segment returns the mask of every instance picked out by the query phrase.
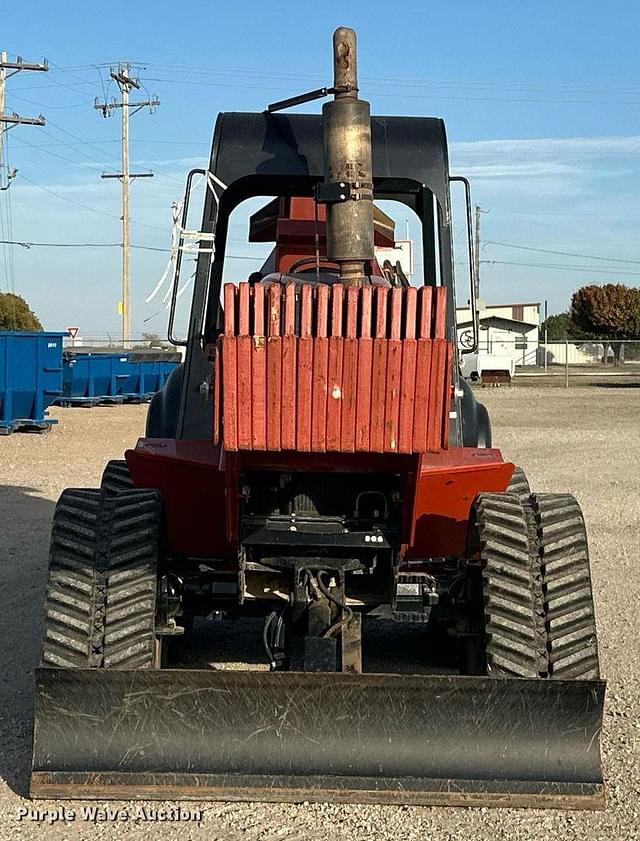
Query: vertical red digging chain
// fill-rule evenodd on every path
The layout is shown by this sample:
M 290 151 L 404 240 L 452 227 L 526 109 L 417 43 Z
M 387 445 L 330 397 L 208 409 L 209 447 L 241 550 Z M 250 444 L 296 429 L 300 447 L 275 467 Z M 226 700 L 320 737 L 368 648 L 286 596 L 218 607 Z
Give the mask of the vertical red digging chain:
M 334 284 L 331 288 L 331 313 L 330 336 L 328 346 L 327 418 L 326 425 L 326 450 L 336 452 L 341 450 L 341 427 L 343 400 L 343 354 L 344 340 L 342 334 L 343 304 L 345 288 L 342 284 Z
M 344 452 L 354 452 L 355 448 L 356 413 L 356 401 L 358 385 L 358 352 L 357 325 L 358 305 L 359 295 L 361 288 L 349 286 L 346 290 L 346 303 L 345 334 L 343 341 L 342 386 L 342 408 L 340 438 L 340 450 Z
M 250 332 L 251 287 L 244 283 L 239 285 L 238 294 L 238 325 L 237 348 L 237 396 L 238 404 L 237 413 L 238 449 L 250 449 L 252 445 L 252 420 L 250 408 L 252 404 L 252 339 Z
M 387 356 L 387 367 L 385 393 L 384 422 L 384 452 L 398 452 L 399 446 L 399 425 L 400 391 L 402 364 L 402 339 L 401 334 L 404 297 L 402 288 L 394 288 L 389 291 L 390 303 L 390 323 Z
M 443 413 L 448 406 L 449 396 L 449 384 L 445 382 L 445 372 L 447 356 L 447 343 L 445 339 L 446 291 L 445 287 L 438 287 L 433 289 L 433 346 L 431 368 L 428 423 L 426 450 L 430 452 L 436 452 L 441 449 L 442 443 Z
M 281 425 L 281 447 L 285 450 L 295 450 L 296 444 L 297 365 L 297 340 L 295 334 L 296 291 L 294 283 L 288 283 L 284 291 L 284 330 L 282 340 L 282 402 Z
M 327 388 L 328 378 L 328 352 L 329 348 L 328 329 L 329 295 L 329 286 L 321 285 L 316 288 L 317 302 L 314 343 L 312 402 L 312 451 L 317 452 L 326 452 Z
M 267 422 L 266 446 L 268 450 L 277 451 L 281 449 L 282 380 L 282 349 L 281 326 L 281 285 L 274 283 L 268 288 L 268 325 L 267 348 L 267 398 L 266 402 Z
M 313 354 L 314 346 L 312 318 L 313 314 L 313 300 L 312 296 L 313 288 L 307 285 L 303 285 L 301 293 L 300 312 L 300 335 L 298 341 L 297 399 L 296 414 L 297 427 L 296 432 L 297 451 L 306 452 L 311 451 L 312 407 L 313 367 Z
M 375 333 L 373 341 L 373 354 L 371 392 L 370 439 L 370 452 L 384 452 L 384 411 L 386 391 L 386 376 L 388 343 L 387 338 L 387 298 L 388 288 L 379 286 L 374 289 L 375 308 Z
M 370 445 L 370 429 L 373 357 L 373 291 L 372 287 L 361 287 L 360 292 L 361 311 L 360 320 L 360 338 L 358 342 L 358 375 L 356 405 L 356 426 L 355 447 L 356 451 L 369 451 Z
M 415 384 L 413 438 L 412 451 L 417 452 L 425 452 L 427 448 L 427 433 L 429 413 L 429 399 L 431 390 L 432 322 L 432 295 L 433 287 L 426 286 L 418 289 L 418 333 L 416 353 L 416 371 Z
M 419 387 L 416 376 L 417 346 L 416 334 L 418 290 L 412 286 L 404 290 L 405 304 L 405 322 L 402 349 L 402 365 L 400 389 L 400 399 L 398 429 L 398 453 L 412 453 L 414 417 L 414 408 L 416 391 Z
M 237 427 L 237 351 L 236 328 L 236 287 L 232 284 L 224 284 L 224 332 L 222 342 L 222 363 L 223 383 L 222 406 L 224 447 L 229 450 L 238 450 Z
M 224 285 L 224 330 L 215 364 L 222 369 L 223 396 L 214 388 L 216 437 L 221 407 L 225 448 L 229 450 L 297 450 L 303 452 L 436 452 L 447 446 L 452 347 L 446 340 L 446 289 L 439 287 L 408 288 L 368 287 L 268 285 Z
M 250 405 L 242 408 L 251 416 L 252 427 L 251 442 L 251 448 L 255 450 L 266 450 L 266 338 L 265 315 L 265 287 L 260 284 L 255 284 L 252 289 L 254 322 L 252 330 L 251 343 L 251 357 L 252 399 Z

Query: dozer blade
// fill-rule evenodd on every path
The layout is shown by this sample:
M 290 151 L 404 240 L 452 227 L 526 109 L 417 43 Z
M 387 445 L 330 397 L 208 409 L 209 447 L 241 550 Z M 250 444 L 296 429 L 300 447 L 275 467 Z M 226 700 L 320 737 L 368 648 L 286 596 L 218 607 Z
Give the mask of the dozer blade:
M 35 726 L 31 793 L 33 797 L 315 801 L 588 808 L 603 808 L 604 794 L 598 741 L 603 711 L 604 683 L 599 681 L 559 681 L 377 674 L 283 673 L 177 670 L 152 671 L 36 670 Z

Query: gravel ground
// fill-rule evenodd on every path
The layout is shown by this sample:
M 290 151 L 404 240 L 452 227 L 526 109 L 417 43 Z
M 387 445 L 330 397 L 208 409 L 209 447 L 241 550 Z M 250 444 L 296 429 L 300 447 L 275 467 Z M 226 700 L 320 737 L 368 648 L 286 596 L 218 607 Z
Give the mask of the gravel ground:
M 201 821 L 152 823 L 133 820 L 137 805 L 117 803 L 99 805 L 129 810 L 130 820 L 97 822 L 82 819 L 79 802 L 36 802 L 26 800 L 32 719 L 32 671 L 38 656 L 48 534 L 55 500 L 65 486 L 96 486 L 105 460 L 119 456 L 143 431 L 145 406 L 52 410 L 60 422 L 48 435 L 17 434 L 0 440 L 0 554 L 3 607 L 0 618 L 0 839 L 35 838 L 45 833 L 51 839 L 146 838 L 264 841 L 274 839 L 364 839 L 466 839 L 510 839 L 601 839 L 627 841 L 640 838 L 640 649 L 637 635 L 640 595 L 636 561 L 640 537 L 639 476 L 638 472 L 640 389 L 605 387 L 565 391 L 515 387 L 511 389 L 483 389 L 479 394 L 492 413 L 495 441 L 507 457 L 525 466 L 535 490 L 573 491 L 582 504 L 589 529 L 602 668 L 608 683 L 603 749 L 608 801 L 606 811 L 598 813 L 557 811 L 421 808 L 316 804 L 287 805 L 215 803 L 183 804 L 183 808 L 202 808 Z M 55 809 L 63 806 L 77 810 L 76 818 L 49 824 L 17 818 L 19 808 Z

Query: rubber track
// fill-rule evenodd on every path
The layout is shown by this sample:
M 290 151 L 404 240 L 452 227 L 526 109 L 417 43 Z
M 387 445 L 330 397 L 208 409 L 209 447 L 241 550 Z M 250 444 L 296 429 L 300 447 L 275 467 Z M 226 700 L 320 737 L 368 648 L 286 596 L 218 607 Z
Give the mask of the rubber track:
M 95 490 L 64 490 L 57 505 L 53 523 L 45 613 L 42 664 L 67 668 L 152 668 L 155 662 L 155 620 L 156 578 L 161 502 L 157 491 L 140 490 L 124 491 L 114 496 Z
M 511 494 L 480 494 L 473 509 L 480 551 L 485 623 L 485 653 L 487 673 L 492 675 L 565 679 L 594 679 L 599 675 L 596 633 L 586 533 L 578 502 L 570 495 L 548 494 L 532 495 L 526 504 Z
M 104 499 L 104 509 L 110 516 L 108 551 L 109 566 L 104 641 L 104 668 L 152 668 L 155 654 L 155 633 L 156 575 L 160 517 L 160 497 L 157 491 L 131 490 Z
M 100 488 L 103 492 L 110 494 L 133 489 L 134 487 L 129 470 L 128 466 L 125 460 L 110 460 L 105 467 L 102 475 Z
M 524 502 L 528 501 L 531 494 L 530 486 L 524 470 L 520 467 L 516 466 L 506 490 L 506 493 L 515 495 Z
M 573 496 L 557 494 L 537 494 L 532 497 L 531 502 L 538 533 L 543 584 L 548 655 L 551 677 L 559 679 L 595 679 L 599 677 L 599 662 L 587 539 L 581 508 Z
M 42 656 L 42 664 L 66 668 L 86 668 L 94 663 L 95 653 L 92 644 L 98 634 L 102 639 L 101 616 L 101 605 L 95 605 L 96 583 L 95 552 L 100 514 L 100 492 L 96 490 L 70 489 L 63 492 L 55 509 L 50 547 L 48 582 L 45 603 L 45 617 Z
M 531 556 L 529 527 L 522 503 L 516 495 L 502 494 L 479 494 L 474 507 L 475 520 L 480 544 L 485 621 L 485 647 L 487 673 L 491 675 L 526 677 L 537 677 L 546 670 L 546 651 L 542 610 L 542 586 L 533 573 L 535 565 Z

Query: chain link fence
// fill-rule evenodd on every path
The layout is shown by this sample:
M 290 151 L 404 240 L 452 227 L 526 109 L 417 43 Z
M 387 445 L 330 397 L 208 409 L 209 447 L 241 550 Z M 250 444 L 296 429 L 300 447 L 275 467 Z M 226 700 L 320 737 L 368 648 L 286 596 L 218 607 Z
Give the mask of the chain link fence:
M 528 385 L 543 384 L 548 381 L 556 385 L 583 385 L 596 378 L 635 378 L 640 385 L 640 337 L 629 339 L 587 339 L 565 338 L 545 341 L 532 330 L 528 334 L 508 335 L 492 335 L 481 331 L 478 353 L 460 357 L 465 378 L 482 380 L 482 370 L 509 370 L 515 382 Z
M 166 339 L 154 334 L 145 333 L 132 335 L 130 340 L 124 348 L 121 336 L 117 333 L 104 332 L 86 332 L 78 333 L 74 338 L 69 335 L 63 337 L 63 345 L 65 349 L 84 351 L 94 351 L 98 350 L 116 352 L 123 350 L 176 350 Z
M 593 383 L 595 377 L 599 379 L 613 377 L 623 379 L 634 377 L 640 385 L 640 339 L 627 339 L 577 340 L 570 337 L 563 340 L 541 342 L 538 349 L 536 371 L 529 370 L 526 365 L 517 369 L 519 374 L 563 378 L 565 386 Z

